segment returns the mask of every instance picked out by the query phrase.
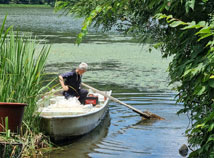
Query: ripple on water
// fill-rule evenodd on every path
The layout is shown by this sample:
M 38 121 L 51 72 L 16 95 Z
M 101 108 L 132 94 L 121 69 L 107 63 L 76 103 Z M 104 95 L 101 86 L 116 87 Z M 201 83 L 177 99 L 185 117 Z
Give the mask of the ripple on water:
M 165 109 L 163 115 L 159 114 L 167 119 L 165 121 L 149 120 L 145 121 L 141 120 L 139 116 L 126 108 L 116 103 L 111 103 L 110 109 L 110 113 L 112 120 L 113 120 L 109 129 L 108 137 L 106 139 L 110 146 L 106 149 L 103 144 L 99 148 L 99 156 L 104 147 L 104 153 L 107 149 L 111 151 L 113 147 L 115 155 L 113 157 L 119 156 L 121 157 L 129 155 L 131 157 L 164 157 L 162 158 L 171 157 L 179 157 L 178 150 L 181 144 L 187 141 L 186 140 L 183 134 L 184 130 L 182 129 L 186 128 L 186 116 L 182 116 L 180 117 L 174 114 L 181 108 L 181 105 L 176 105 L 175 102 L 173 93 L 166 93 L 162 95 L 161 93 L 150 93 L 146 95 L 143 93 L 134 94 L 121 93 L 117 93 L 116 97 L 118 97 L 126 103 L 128 103 L 129 99 L 133 100 L 133 95 L 135 96 L 134 98 L 142 100 L 149 97 L 150 99 L 150 104 L 144 105 L 143 102 L 140 104 L 130 102 L 131 105 L 143 111 L 145 109 L 157 114 L 161 111 L 161 108 Z M 111 143 L 113 143 L 116 142 L 116 149 Z M 154 106 L 157 102 L 159 106 Z M 92 155 L 96 157 L 96 153 L 90 155 Z M 120 146 L 124 147 L 122 151 Z

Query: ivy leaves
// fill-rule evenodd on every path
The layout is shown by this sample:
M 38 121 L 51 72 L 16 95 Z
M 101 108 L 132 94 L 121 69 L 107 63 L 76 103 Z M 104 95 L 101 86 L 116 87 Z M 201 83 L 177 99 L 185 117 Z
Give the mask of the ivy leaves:
M 184 22 L 180 20 L 173 18 L 172 15 L 168 15 L 162 14 L 161 13 L 154 16 L 160 20 L 161 19 L 166 19 L 166 20 L 169 24 L 169 26 L 173 28 L 180 27 L 181 27 L 181 31 L 182 30 L 194 29 L 198 31 L 194 34 L 198 36 L 199 36 L 198 41 L 198 42 L 206 38 L 211 37 L 211 39 L 207 42 L 206 46 L 208 46 L 210 47 L 210 51 L 213 52 L 214 50 L 214 23 L 210 23 L 203 21 L 201 21 L 197 23 L 195 21 L 189 22 Z
M 197 21 L 186 22 L 175 18 L 171 15 L 159 14 L 155 15 L 160 20 L 165 19 L 171 28 L 178 29 L 178 32 L 188 33 L 190 34 L 194 32 L 193 36 L 197 37 L 196 38 L 195 43 L 191 42 L 189 46 L 191 48 L 187 54 L 180 55 L 183 59 L 187 58 L 187 61 L 184 60 L 179 63 L 175 61 L 170 65 L 175 65 L 172 67 L 183 67 L 183 72 L 178 79 L 183 84 L 177 89 L 181 92 L 180 99 L 184 104 L 184 108 L 178 113 L 185 112 L 183 113 L 190 112 L 191 116 L 191 120 L 195 122 L 192 126 L 192 129 L 188 130 L 189 142 L 193 147 L 199 145 L 200 147 L 189 155 L 189 157 L 198 157 L 202 156 L 209 157 L 214 157 L 213 147 L 214 149 L 214 122 L 214 112 L 213 108 L 214 104 L 214 53 L 214 25 L 212 20 L 203 21 L 195 22 Z M 194 10 L 194 5 L 195 1 L 188 1 L 185 6 L 188 13 L 190 8 Z M 175 76 L 178 73 L 174 72 Z M 205 3 L 209 1 L 203 1 Z M 184 36 L 179 36 L 182 38 Z M 173 75 L 170 76 L 173 78 Z M 178 56 L 178 54 L 175 55 Z M 173 69 L 170 70 L 173 71 Z

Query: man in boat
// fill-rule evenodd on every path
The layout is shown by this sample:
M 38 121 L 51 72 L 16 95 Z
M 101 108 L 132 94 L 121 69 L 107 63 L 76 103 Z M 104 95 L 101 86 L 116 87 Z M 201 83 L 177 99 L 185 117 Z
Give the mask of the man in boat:
M 68 99 L 71 97 L 77 97 L 82 105 L 83 104 L 84 104 L 85 99 L 88 93 L 88 91 L 80 88 L 82 75 L 87 71 L 88 67 L 87 63 L 82 62 L 78 67 L 70 72 L 69 72 L 59 75 L 59 80 L 62 87 L 64 91 L 63 90 L 63 94 L 67 100 Z

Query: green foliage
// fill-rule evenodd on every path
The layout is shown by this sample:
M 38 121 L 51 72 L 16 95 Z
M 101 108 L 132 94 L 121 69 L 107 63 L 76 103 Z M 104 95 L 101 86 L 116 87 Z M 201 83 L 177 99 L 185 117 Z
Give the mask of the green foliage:
M 214 69 L 213 70 L 214 62 L 214 27 L 214 23 L 209 21 L 201 21 L 197 23 L 195 21 L 189 22 L 184 22 L 167 15 L 159 14 L 156 16 L 160 19 L 165 18 L 171 27 L 179 27 L 182 31 L 191 30 L 196 30 L 195 34 L 193 34 L 197 37 L 196 44 L 198 45 L 202 43 L 204 47 L 200 49 L 204 51 L 193 49 L 192 56 L 188 61 L 188 64 L 184 63 L 179 64 L 180 67 L 183 67 L 183 72 L 179 79 L 183 85 L 177 88 L 182 91 L 180 91 L 180 101 L 184 102 L 184 109 L 180 110 L 179 113 L 184 112 L 190 112 L 192 121 L 194 121 L 191 129 L 186 131 L 189 137 L 189 143 L 194 147 L 200 146 L 201 147 L 190 154 L 190 157 L 214 157 L 214 134 L 213 136 L 214 129 L 214 125 L 213 121 L 214 117 L 213 105 L 214 105 L 213 101 L 214 95 L 213 96 L 214 81 L 213 77 Z M 192 87 L 185 88 L 185 86 L 191 86 Z M 170 76 L 175 78 L 176 76 Z
M 182 102 L 184 104 L 183 108 L 177 113 L 188 113 L 192 124 L 186 133 L 188 135 L 190 146 L 195 149 L 188 157 L 204 157 L 208 158 L 214 157 L 214 137 L 213 133 L 214 127 L 213 121 L 214 115 L 214 34 L 214 0 L 175 0 L 110 0 L 101 0 L 97 1 L 91 0 L 59 0 L 55 9 L 64 9 L 66 14 L 70 13 L 75 15 L 78 17 L 84 17 L 85 19 L 81 33 L 85 31 L 89 26 L 100 27 L 105 31 L 115 28 L 120 31 L 126 34 L 130 34 L 138 38 L 140 42 L 144 42 L 146 38 L 149 38 L 156 42 L 155 47 L 159 47 L 162 51 L 163 57 L 173 56 L 173 59 L 169 66 L 169 73 L 172 84 L 177 82 L 181 83 L 177 86 L 178 96 L 178 102 Z M 82 38 L 84 33 L 78 36 Z M 98 6 L 99 11 L 95 12 Z M 154 19 L 156 18 L 160 19 L 157 21 Z
M 82 25 L 83 25 L 81 31 L 81 33 L 79 33 L 78 37 L 76 42 L 79 44 L 82 40 L 83 37 L 86 36 L 87 32 L 88 34 L 88 29 L 87 29 L 91 24 L 93 19 L 102 11 L 102 7 L 101 6 L 97 6 L 95 10 L 93 10 L 90 14 L 84 21 Z
M 37 105 L 36 103 L 40 95 L 51 83 L 44 80 L 45 76 L 45 63 L 49 54 L 50 46 L 45 45 L 40 49 L 36 49 L 36 43 L 34 39 L 30 39 L 20 35 L 13 32 L 12 27 L 5 29 L 6 16 L 0 29 L 0 102 L 12 102 L 27 103 L 24 114 L 24 119 L 22 127 L 19 134 L 10 133 L 10 129 L 8 129 L 8 118 L 5 119 L 5 133 L 3 136 L 4 141 L 6 141 L 6 144 L 0 144 L 0 157 L 19 157 L 21 152 L 25 157 L 29 157 L 33 155 L 40 155 L 41 151 L 37 150 L 41 148 L 46 148 L 50 147 L 50 140 L 42 135 L 37 135 L 40 129 L 39 126 L 40 121 L 38 115 L 36 115 Z M 1 135 L 0 140 L 1 142 Z

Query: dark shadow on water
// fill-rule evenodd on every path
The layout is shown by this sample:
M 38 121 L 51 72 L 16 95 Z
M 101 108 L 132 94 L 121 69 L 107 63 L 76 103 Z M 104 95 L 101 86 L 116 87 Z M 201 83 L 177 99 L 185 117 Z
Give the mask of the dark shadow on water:
M 154 119 L 148 120 L 150 119 L 145 120 L 141 119 L 140 121 L 135 124 L 131 125 L 134 126 L 151 126 L 155 123 L 161 121 L 159 120 L 152 120 Z
M 102 62 L 103 63 L 97 62 L 90 63 L 90 67 L 88 71 L 101 71 L 105 70 L 103 71 L 114 70 L 120 68 L 121 63 L 119 61 L 115 60 L 109 60 Z M 59 63 L 47 64 L 46 66 L 46 70 L 47 72 L 51 72 L 56 71 L 56 68 L 58 73 L 63 72 L 70 71 L 75 68 L 81 63 L 79 62 L 62 62 L 64 63 Z M 73 66 L 75 67 L 70 67 Z M 119 71 L 118 69 L 117 71 Z
M 29 30 L 29 32 L 31 32 L 33 37 L 35 37 L 39 40 L 41 40 L 40 43 L 43 44 L 54 44 L 67 43 L 74 44 L 78 45 L 76 43 L 78 35 L 80 32 L 80 30 L 73 31 L 73 30 L 70 32 L 57 32 L 53 30 L 53 32 L 49 32 L 39 31 Z M 81 43 L 83 44 L 86 43 L 106 44 L 110 43 L 138 43 L 138 41 L 130 37 L 126 37 L 123 35 L 118 33 L 116 34 L 110 34 L 112 33 L 105 34 L 101 32 L 94 32 L 90 33 L 86 36 L 83 39 Z M 27 30 L 23 30 L 24 33 Z M 18 29 L 16 30 L 23 31 L 19 29 Z
M 30 36 L 32 39 L 36 38 L 37 41 L 41 44 L 63 44 L 67 43 L 75 45 L 77 45 L 76 40 L 77 42 L 78 33 L 79 35 L 80 31 L 62 32 L 58 32 L 54 30 L 51 32 L 42 31 L 30 30 L 16 28 L 15 31 L 18 31 L 20 35 L 26 35 L 23 37 L 27 38 Z M 104 44 L 119 43 L 138 43 L 138 41 L 129 37 L 125 37 L 124 35 L 120 34 L 115 35 L 110 33 L 109 34 L 105 34 L 100 32 L 94 32 L 96 33 L 91 33 L 84 37 L 82 41 L 81 40 L 81 44 L 88 43 Z

